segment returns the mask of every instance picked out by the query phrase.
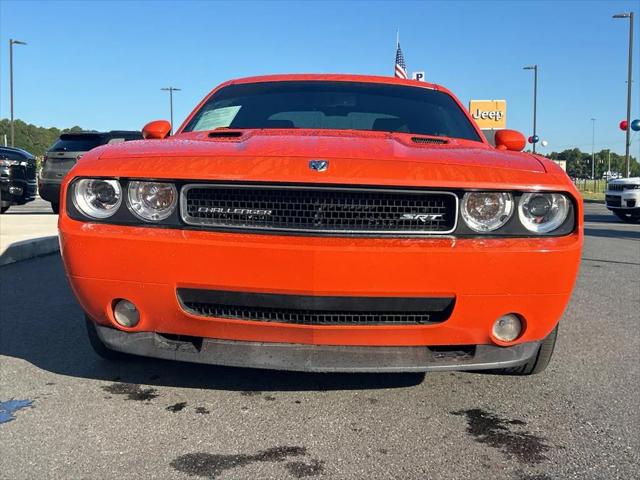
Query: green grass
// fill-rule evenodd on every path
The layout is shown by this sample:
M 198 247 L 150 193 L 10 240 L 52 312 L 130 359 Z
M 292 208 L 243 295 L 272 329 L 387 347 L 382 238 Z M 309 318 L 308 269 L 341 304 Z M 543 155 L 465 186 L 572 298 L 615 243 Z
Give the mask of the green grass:
M 605 197 L 604 192 L 589 192 L 579 191 L 582 196 L 584 200 L 587 200 L 604 202 Z

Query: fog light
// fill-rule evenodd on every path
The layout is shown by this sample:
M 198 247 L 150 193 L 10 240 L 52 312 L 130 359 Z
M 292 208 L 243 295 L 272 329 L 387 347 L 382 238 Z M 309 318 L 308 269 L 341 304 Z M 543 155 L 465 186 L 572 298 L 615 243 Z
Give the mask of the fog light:
M 139 321 L 139 312 L 136 307 L 133 303 L 127 300 L 120 300 L 115 304 L 114 311 L 114 316 L 116 321 L 121 325 L 129 328 L 133 327 L 137 325 Z
M 492 332 L 494 337 L 498 340 L 504 342 L 510 342 L 519 337 L 522 331 L 522 322 L 518 316 L 514 314 L 507 314 L 497 319 L 493 326 Z
M 9 193 L 13 195 L 21 195 L 23 192 L 23 187 L 11 186 L 9 188 Z

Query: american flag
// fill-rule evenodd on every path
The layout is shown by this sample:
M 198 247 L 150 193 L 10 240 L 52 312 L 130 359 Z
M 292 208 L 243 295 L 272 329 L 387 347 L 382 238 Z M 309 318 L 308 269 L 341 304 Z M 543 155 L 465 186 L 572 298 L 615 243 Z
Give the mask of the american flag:
M 405 61 L 400 45 L 399 40 L 397 43 L 397 47 L 395 63 L 395 78 L 408 79 L 407 74 Z

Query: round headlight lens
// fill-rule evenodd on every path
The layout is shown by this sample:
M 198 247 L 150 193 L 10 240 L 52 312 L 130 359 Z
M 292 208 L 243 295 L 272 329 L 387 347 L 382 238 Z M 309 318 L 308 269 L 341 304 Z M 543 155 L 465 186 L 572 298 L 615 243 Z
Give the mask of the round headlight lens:
M 521 198 L 518 209 L 521 223 L 530 231 L 541 234 L 550 232 L 556 229 L 562 225 L 567 217 L 570 207 L 569 199 L 564 195 L 556 193 L 524 193 Z
M 514 204 L 512 194 L 505 192 L 467 192 L 462 199 L 461 213 L 466 224 L 473 230 L 477 232 L 489 232 L 497 229 L 501 227 L 511 218 L 514 208 Z
M 177 203 L 177 191 L 174 185 L 169 183 L 133 181 L 128 185 L 128 204 L 131 211 L 137 216 L 143 220 L 148 221 L 158 221 L 166 219 L 172 214 L 176 207 Z
M 101 219 L 107 218 L 115 214 L 122 202 L 122 193 L 120 185 L 117 180 L 109 179 L 81 179 L 75 183 L 73 199 L 75 207 L 85 215 L 92 218 Z

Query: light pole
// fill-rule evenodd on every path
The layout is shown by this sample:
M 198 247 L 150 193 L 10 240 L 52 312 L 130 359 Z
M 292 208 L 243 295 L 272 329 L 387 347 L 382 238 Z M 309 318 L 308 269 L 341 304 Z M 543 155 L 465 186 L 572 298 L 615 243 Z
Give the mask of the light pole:
M 10 81 L 10 125 L 11 145 L 13 148 L 15 139 L 14 128 L 14 105 L 13 82 L 13 45 L 26 45 L 26 42 L 10 39 L 9 42 L 9 59 Z
M 165 87 L 160 89 L 163 91 L 167 91 L 169 92 L 170 100 L 170 122 L 171 128 L 169 134 L 171 135 L 173 131 L 173 92 L 175 91 L 179 91 L 182 89 L 169 86 L 171 87 Z
M 594 154 L 595 134 L 595 123 L 596 119 L 595 118 L 591 118 L 592 124 L 592 174 L 592 180 L 595 180 L 595 165 Z
M 532 144 L 533 146 L 533 153 L 537 152 L 536 151 L 536 141 L 537 131 L 536 127 L 537 113 L 537 86 L 538 68 L 537 64 L 533 64 L 535 65 L 531 65 L 523 67 L 524 70 L 534 70 L 534 87 L 533 110 L 533 140 Z
M 630 158 L 629 154 L 630 144 L 630 134 L 631 112 L 632 82 L 632 62 L 633 40 L 634 12 L 627 13 L 624 13 L 613 15 L 613 18 L 629 18 L 629 34 L 628 57 L 628 67 L 627 90 L 627 112 L 626 119 L 627 123 L 625 143 L 626 177 L 630 177 Z

